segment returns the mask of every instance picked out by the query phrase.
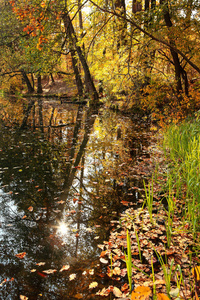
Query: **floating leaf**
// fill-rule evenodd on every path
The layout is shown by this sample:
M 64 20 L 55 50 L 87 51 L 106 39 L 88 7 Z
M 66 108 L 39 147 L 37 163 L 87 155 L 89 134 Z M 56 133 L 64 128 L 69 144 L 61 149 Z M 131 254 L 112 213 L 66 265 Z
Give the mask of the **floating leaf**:
M 70 265 L 64 265 L 60 270 L 59 272 L 63 272 L 61 271 L 68 270 L 70 267 Z
M 31 272 L 36 272 L 36 269 L 32 269 Z
M 23 296 L 25 295 L 20 295 L 20 300 L 27 300 L 29 298 L 25 296 Z
M 42 277 L 45 278 L 47 277 L 47 275 L 41 272 L 37 271 L 37 274 Z
M 56 202 L 59 204 L 63 204 L 66 203 L 62 200 Z
M 31 206 L 27 209 L 31 212 L 33 211 L 33 207 Z
M 51 269 L 47 270 L 42 271 L 47 274 L 51 274 L 56 272 L 58 270 L 54 269 Z
M 74 273 L 75 274 L 70 274 L 69 279 L 71 281 L 75 279 L 76 278 L 76 274 Z
M 94 269 L 90 269 L 89 272 L 90 275 L 94 275 Z
M 104 264 L 107 264 L 108 262 L 109 261 L 103 258 L 100 258 L 100 262 Z
M 39 266 L 45 265 L 45 262 L 40 262 L 38 263 L 35 264 Z
M 89 289 L 92 289 L 97 287 L 98 285 L 98 283 L 97 282 L 93 282 L 89 285 Z
M 7 280 L 8 279 L 4 279 L 1 283 L 0 286 L 2 286 Z
M 21 252 L 23 253 L 16 254 L 15 256 L 20 259 L 22 259 L 26 256 L 26 252 Z

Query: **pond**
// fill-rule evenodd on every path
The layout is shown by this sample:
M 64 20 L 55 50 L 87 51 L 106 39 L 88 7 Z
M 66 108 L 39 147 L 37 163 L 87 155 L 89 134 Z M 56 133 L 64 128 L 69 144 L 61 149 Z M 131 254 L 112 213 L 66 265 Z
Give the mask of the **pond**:
M 98 260 L 102 244 L 107 240 L 115 222 L 129 205 L 138 205 L 143 187 L 143 181 L 150 172 L 148 147 L 150 134 L 148 125 L 141 120 L 128 117 L 104 108 L 94 110 L 86 106 L 64 103 L 52 99 L 36 102 L 28 113 L 26 100 L 1 107 L 2 117 L 0 129 L 0 257 L 0 299 L 22 299 L 108 299 L 95 294 L 108 283 L 104 265 Z M 97 282 L 98 286 L 92 289 L 88 288 L 92 282 Z M 19 123 L 23 125 L 23 129 L 18 127 Z

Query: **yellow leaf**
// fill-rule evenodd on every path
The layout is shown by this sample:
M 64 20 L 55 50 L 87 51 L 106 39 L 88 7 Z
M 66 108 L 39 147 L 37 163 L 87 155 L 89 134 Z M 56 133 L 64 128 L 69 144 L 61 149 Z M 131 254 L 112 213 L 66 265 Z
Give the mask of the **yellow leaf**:
M 20 300 L 27 300 L 29 298 L 25 296 L 23 296 L 25 295 L 20 295 Z
M 50 270 L 44 270 L 43 272 L 47 274 L 51 274 L 57 271 L 58 270 L 52 269 L 48 269 Z
M 69 279 L 71 281 L 75 279 L 76 278 L 76 274 L 70 274 Z
M 98 283 L 97 282 L 93 282 L 89 285 L 89 289 L 92 289 L 97 287 L 98 285 Z
M 63 270 L 68 270 L 70 267 L 70 265 L 64 265 L 60 270 L 60 272 L 65 271 Z

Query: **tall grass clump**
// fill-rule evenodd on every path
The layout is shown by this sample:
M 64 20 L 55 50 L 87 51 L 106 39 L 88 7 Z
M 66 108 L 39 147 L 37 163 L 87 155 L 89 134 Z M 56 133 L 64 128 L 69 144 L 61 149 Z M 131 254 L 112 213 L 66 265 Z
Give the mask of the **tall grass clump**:
M 171 125 L 165 133 L 163 142 L 165 154 L 169 161 L 169 171 L 168 178 L 170 178 L 170 183 L 166 182 L 169 186 L 173 181 L 173 185 L 172 187 L 176 197 L 184 199 L 184 212 L 185 220 L 190 223 L 194 235 L 197 229 L 196 227 L 200 220 L 200 215 L 199 211 L 200 205 L 200 118 L 198 115 L 195 119 L 191 120 L 186 120 L 182 123 L 177 125 Z

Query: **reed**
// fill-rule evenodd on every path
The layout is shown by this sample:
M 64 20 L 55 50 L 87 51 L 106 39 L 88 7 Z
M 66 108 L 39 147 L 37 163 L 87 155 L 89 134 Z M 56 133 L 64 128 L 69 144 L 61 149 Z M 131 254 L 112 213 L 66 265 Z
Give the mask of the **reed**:
M 175 197 L 185 197 L 185 208 L 183 212 L 183 216 L 186 222 L 189 222 L 191 231 L 192 231 L 194 237 L 195 237 L 197 228 L 197 224 L 199 224 L 200 218 L 200 196 L 199 198 L 200 192 L 200 120 L 199 115 L 195 120 L 191 121 L 186 120 L 182 124 L 178 125 L 172 125 L 165 134 L 164 139 L 163 145 L 166 157 L 169 159 L 169 174 L 167 182 L 168 188 L 172 181 L 173 183 L 172 188 L 175 194 Z

